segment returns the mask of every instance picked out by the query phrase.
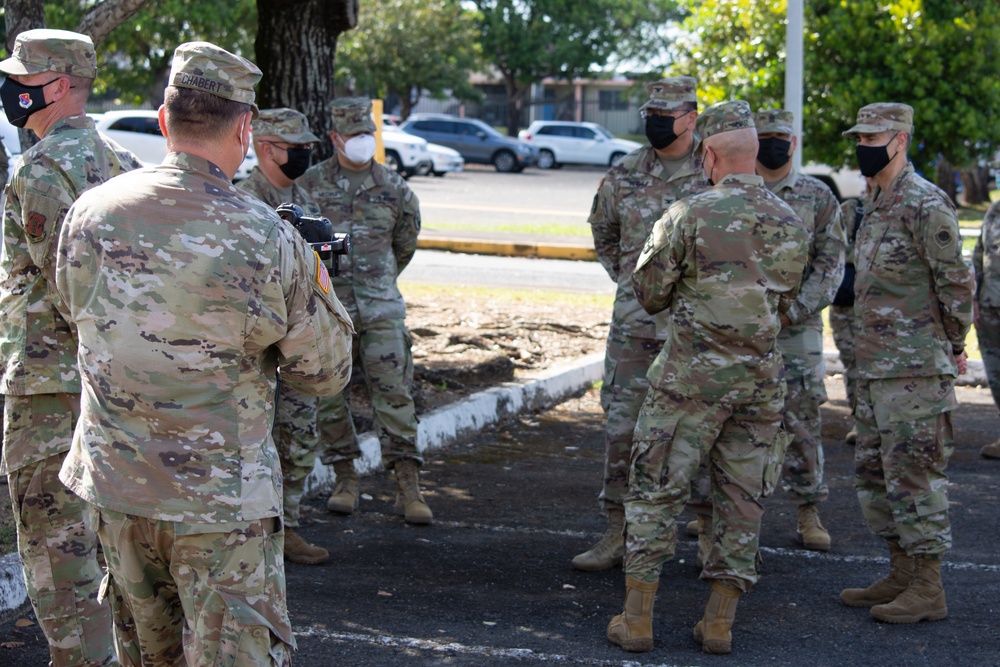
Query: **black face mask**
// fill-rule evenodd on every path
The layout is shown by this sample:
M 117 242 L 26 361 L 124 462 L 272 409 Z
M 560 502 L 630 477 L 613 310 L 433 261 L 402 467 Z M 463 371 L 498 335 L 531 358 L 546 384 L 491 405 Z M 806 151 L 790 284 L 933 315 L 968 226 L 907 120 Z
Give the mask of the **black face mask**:
M 895 155 L 890 157 L 888 153 L 888 143 L 883 146 L 864 146 L 860 144 L 856 146 L 856 153 L 859 169 L 863 176 L 870 177 L 874 177 L 887 166 Z
M 19 83 L 8 77 L 0 87 L 0 101 L 2 101 L 7 118 L 10 124 L 18 128 L 24 128 L 30 116 L 48 106 L 44 99 L 42 88 L 58 80 L 58 77 L 44 84 L 33 86 L 27 86 Z
M 757 161 L 766 168 L 772 170 L 776 170 L 787 164 L 790 159 L 789 150 L 791 146 L 791 141 L 783 140 L 777 137 L 759 139 L 759 148 L 757 156 Z
M 670 116 L 660 116 L 648 115 L 645 121 L 645 133 L 651 145 L 654 149 L 662 150 L 674 142 L 679 137 L 674 131 L 674 125 L 675 119 Z
M 288 158 L 286 163 L 279 166 L 280 171 L 291 180 L 295 180 L 303 174 L 309 168 L 311 159 L 311 148 L 290 148 L 286 150 Z

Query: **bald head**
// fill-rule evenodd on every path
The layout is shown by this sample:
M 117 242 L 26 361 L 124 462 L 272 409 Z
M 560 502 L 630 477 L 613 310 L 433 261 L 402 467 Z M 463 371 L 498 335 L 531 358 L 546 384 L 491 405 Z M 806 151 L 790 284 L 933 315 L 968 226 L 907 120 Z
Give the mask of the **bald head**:
M 756 170 L 756 158 L 759 145 L 756 130 L 750 127 L 718 133 L 703 140 L 701 147 L 704 167 L 706 174 L 711 181 L 717 183 L 729 174 L 754 174 Z

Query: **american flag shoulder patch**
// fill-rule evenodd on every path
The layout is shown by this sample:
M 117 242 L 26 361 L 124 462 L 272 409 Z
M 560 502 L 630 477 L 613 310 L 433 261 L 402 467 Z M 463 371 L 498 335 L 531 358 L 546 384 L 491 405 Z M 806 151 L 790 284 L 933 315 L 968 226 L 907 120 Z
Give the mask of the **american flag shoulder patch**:
M 330 277 L 327 268 L 322 261 L 317 251 L 314 251 L 317 265 L 316 282 L 318 286 L 322 289 L 324 293 L 329 294 L 331 285 L 330 284 Z

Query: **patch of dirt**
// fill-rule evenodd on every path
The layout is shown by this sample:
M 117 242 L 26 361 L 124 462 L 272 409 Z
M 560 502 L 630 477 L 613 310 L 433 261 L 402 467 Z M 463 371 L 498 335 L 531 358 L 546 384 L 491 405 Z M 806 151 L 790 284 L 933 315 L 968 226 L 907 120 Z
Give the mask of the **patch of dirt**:
M 477 293 L 448 292 L 440 295 L 407 296 L 407 324 L 413 339 L 414 376 L 413 393 L 418 415 L 490 387 L 570 362 L 582 356 L 604 351 L 611 313 L 610 305 L 584 303 L 571 305 L 518 299 L 516 303 L 495 299 L 484 299 Z M 356 367 L 351 389 L 351 407 L 358 433 L 372 429 L 371 410 L 363 377 Z

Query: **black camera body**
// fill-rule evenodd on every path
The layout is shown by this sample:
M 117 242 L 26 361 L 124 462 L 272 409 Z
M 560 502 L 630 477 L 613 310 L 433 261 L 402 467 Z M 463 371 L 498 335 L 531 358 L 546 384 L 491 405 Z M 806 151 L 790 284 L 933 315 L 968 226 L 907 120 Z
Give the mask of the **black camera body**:
M 351 246 L 349 233 L 334 233 L 331 221 L 327 217 L 311 216 L 306 216 L 301 206 L 289 203 L 284 203 L 277 207 L 276 211 L 281 218 L 291 223 L 304 239 L 318 254 L 320 258 L 334 276 L 339 274 L 339 256 L 349 254 Z

